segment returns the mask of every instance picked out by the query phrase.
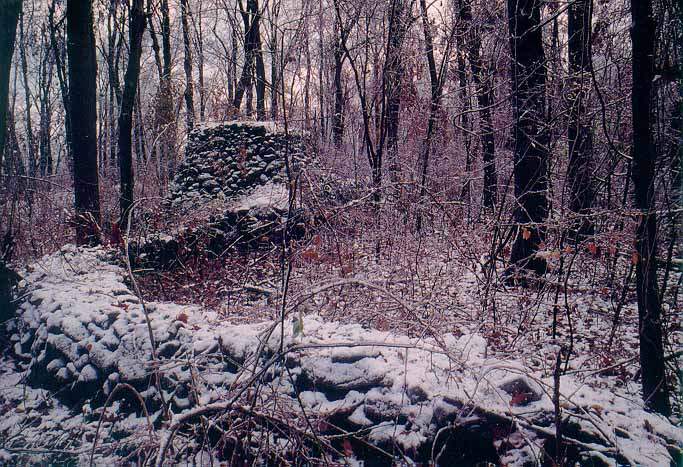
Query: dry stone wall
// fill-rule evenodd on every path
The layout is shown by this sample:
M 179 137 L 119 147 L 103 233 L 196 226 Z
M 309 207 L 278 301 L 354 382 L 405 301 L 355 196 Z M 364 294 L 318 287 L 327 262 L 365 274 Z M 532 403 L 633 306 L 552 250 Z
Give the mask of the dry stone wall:
M 373 465 L 392 465 L 383 452 L 394 452 L 420 463 L 440 457 L 440 465 L 474 465 L 482 461 L 512 465 L 532 465 L 554 451 L 554 408 L 551 397 L 552 376 L 528 375 L 520 364 L 486 358 L 486 340 L 477 335 L 442 335 L 439 346 L 431 339 L 417 339 L 366 329 L 359 325 L 328 322 L 314 315 L 303 317 L 304 332 L 295 334 L 289 321 L 280 329 L 278 321 L 252 324 L 231 324 L 208 310 L 169 303 L 146 303 L 149 322 L 157 347 L 157 360 L 153 361 L 147 324 L 142 305 L 126 283 L 125 270 L 116 264 L 115 252 L 101 248 L 81 250 L 71 246 L 44 258 L 26 272 L 21 292 L 25 298 L 10 329 L 14 355 L 26 369 L 30 385 L 48 387 L 77 410 L 86 398 L 92 406 L 100 406 L 118 383 L 127 383 L 140 391 L 157 427 L 161 423 L 160 396 L 152 375 L 160 374 L 163 397 L 175 415 L 230 399 L 253 374 L 276 403 L 288 405 L 296 412 L 302 404 L 307 414 L 327 421 L 321 434 L 356 433 L 351 439 L 354 455 Z M 666 449 L 683 441 L 682 433 L 636 405 L 624 403 L 612 410 L 607 395 L 566 377 L 562 389 L 571 393 L 574 407 L 564 407 L 563 430 L 569 460 L 587 465 L 640 463 L 640 449 L 636 439 L 650 439 L 647 456 L 667 457 Z M 602 407 L 601 418 L 585 416 L 597 403 Z M 633 418 L 648 419 L 647 427 L 631 426 Z M 140 411 L 136 400 L 119 410 Z M 286 353 L 276 359 L 281 344 Z
M 170 187 L 170 204 L 175 207 L 196 207 L 196 203 L 214 199 L 234 199 L 268 183 L 286 183 L 285 160 L 287 156 L 293 165 L 299 165 L 304 159 L 304 147 L 301 135 L 294 133 L 286 134 L 271 123 L 226 122 L 222 123 L 206 124 L 190 132 L 185 150 L 185 156 Z

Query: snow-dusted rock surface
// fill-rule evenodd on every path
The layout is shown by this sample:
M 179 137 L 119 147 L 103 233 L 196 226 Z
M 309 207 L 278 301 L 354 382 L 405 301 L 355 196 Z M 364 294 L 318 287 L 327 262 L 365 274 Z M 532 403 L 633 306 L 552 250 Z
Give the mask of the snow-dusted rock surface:
M 170 203 L 175 207 L 195 208 L 199 202 L 216 199 L 232 199 L 269 183 L 281 183 L 286 179 L 285 170 L 285 156 L 294 164 L 304 160 L 304 151 L 301 136 L 294 133 L 286 134 L 272 123 L 226 122 L 201 125 L 189 134 L 185 150 L 186 154 L 170 187 Z
M 290 212 L 286 163 L 287 159 L 293 174 L 303 166 L 305 156 L 302 136 L 294 132 L 285 132 L 271 122 L 225 122 L 202 124 L 189 134 L 183 159 L 171 184 L 165 205 L 169 219 L 175 219 L 165 232 L 133 242 L 132 254 L 135 261 L 157 269 L 176 265 L 179 252 L 189 247 L 219 255 L 229 248 L 253 248 L 279 242 L 285 225 L 289 227 L 289 237 L 298 237 L 303 234 L 307 217 L 304 210 L 298 206 Z
M 128 383 L 143 396 L 161 445 L 174 443 L 176 431 L 196 414 L 229 410 L 254 382 L 260 383 L 264 408 L 276 403 L 317 419 L 320 434 L 354 433 L 352 443 L 340 450 L 348 456 L 389 465 L 392 460 L 380 451 L 422 463 L 434 458 L 439 465 L 471 465 L 485 461 L 508 465 L 536 465 L 548 461 L 546 454 L 554 455 L 553 376 L 536 373 L 516 362 L 487 358 L 486 339 L 476 334 L 419 339 L 366 329 L 356 324 L 326 322 L 314 315 L 303 316 L 303 333 L 294 334 L 288 317 L 283 327 L 275 322 L 231 324 L 209 310 L 166 303 L 147 303 L 148 321 L 139 301 L 126 284 L 123 269 L 114 263 L 111 252 L 103 249 L 81 250 L 68 246 L 31 266 L 25 275 L 24 300 L 12 329 L 15 356 L 22 360 L 30 386 L 51 389 L 61 402 L 45 409 L 29 395 L 20 412 L 12 410 L 0 424 L 0 437 L 13 441 L 0 446 L 0 456 L 12 457 L 28 434 L 66 429 L 65 403 L 77 414 L 101 405 L 117 384 Z M 607 390 L 597 391 L 565 375 L 561 381 L 562 427 L 569 460 L 601 465 L 668 465 L 683 440 L 683 432 L 662 417 L 643 411 L 640 401 L 620 399 Z M 136 442 L 131 436 L 147 424 L 135 424 L 130 417 L 143 417 L 136 402 L 123 392 L 109 402 L 119 413 L 105 423 L 109 431 Z M 13 426 L 32 409 L 35 416 L 52 420 L 31 425 L 20 437 L 13 436 Z M 164 400 L 169 406 L 171 419 L 164 417 L 154 375 L 160 377 Z M 115 459 L 118 451 L 102 441 L 109 449 L 98 454 L 102 463 Z M 84 456 L 93 437 L 91 431 L 74 455 Z M 7 402 L 22 396 L 12 388 L 0 393 Z M 156 343 L 156 361 L 151 354 L 150 328 Z M 313 430 L 303 424 L 303 433 Z M 173 452 L 182 452 L 180 443 Z

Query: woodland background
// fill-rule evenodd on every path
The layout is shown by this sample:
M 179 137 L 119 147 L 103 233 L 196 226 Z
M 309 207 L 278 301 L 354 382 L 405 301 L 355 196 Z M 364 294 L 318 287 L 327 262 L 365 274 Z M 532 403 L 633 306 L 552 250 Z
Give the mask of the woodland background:
M 339 208 L 328 205 L 324 223 L 302 240 L 274 244 L 268 257 L 253 252 L 220 259 L 201 258 L 175 274 L 161 271 L 141 279 L 144 294 L 156 298 L 214 306 L 225 301 L 220 284 L 240 273 L 250 283 L 254 274 L 270 276 L 284 297 L 289 287 L 307 287 L 326 274 L 365 279 L 385 278 L 394 293 L 414 301 L 435 326 L 450 330 L 448 288 L 458 276 L 451 268 L 474 273 L 477 289 L 466 300 L 471 312 L 460 319 L 490 327 L 492 339 L 502 340 L 500 351 L 516 339 L 500 337 L 510 325 L 516 334 L 539 333 L 560 346 L 563 360 L 571 361 L 584 337 L 600 366 L 611 366 L 622 356 L 638 359 L 629 376 L 640 382 L 646 407 L 665 415 L 680 411 L 680 330 L 682 153 L 683 85 L 683 7 L 678 0 L 507 0 L 389 0 L 378 2 L 359 0 L 0 0 L 0 220 L 4 307 L 9 311 L 14 270 L 75 240 L 79 245 L 118 244 L 123 236 L 192 221 L 190 214 L 163 211 L 163 201 L 183 155 L 188 133 L 211 121 L 275 121 L 285 131 L 304 135 L 311 164 L 305 176 L 289 176 L 290 194 L 311 187 L 351 185 L 356 200 Z M 571 327 L 577 294 L 601 296 L 610 306 L 597 318 L 609 324 L 609 335 L 586 337 Z M 411 331 L 415 321 L 379 311 L 371 320 L 362 310 L 387 305 L 349 293 L 349 320 L 368 320 L 371 326 Z M 614 345 L 624 328 L 637 335 L 638 347 Z M 546 308 L 539 320 L 530 310 Z M 237 303 L 227 315 L 246 308 Z

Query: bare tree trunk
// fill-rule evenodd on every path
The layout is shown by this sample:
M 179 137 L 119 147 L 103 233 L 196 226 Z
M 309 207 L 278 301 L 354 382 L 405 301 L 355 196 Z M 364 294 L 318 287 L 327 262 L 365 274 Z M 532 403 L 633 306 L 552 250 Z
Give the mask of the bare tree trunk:
M 3 167 L 2 160 L 5 153 L 5 144 L 7 132 L 7 125 L 9 94 L 9 84 L 11 65 L 14 48 L 17 24 L 22 11 L 22 0 L 7 1 L 0 11 L 0 174 Z M 7 267 L 7 263 L 10 259 L 11 251 L 10 242 L 0 250 L 0 324 L 13 317 L 14 308 L 12 302 L 13 295 L 12 291 L 15 283 L 13 271 Z M 9 231 L 5 235 L 12 235 Z M 10 174 L 6 167 L 5 172 Z
M 154 57 L 160 83 L 163 79 L 164 73 L 162 60 L 161 55 L 161 49 L 156 32 L 154 25 L 153 16 L 152 14 L 149 14 L 148 19 L 148 25 L 150 37 L 151 37 L 153 54 Z M 151 0 L 148 0 L 148 9 L 151 13 Z
M 471 188 L 472 182 L 472 171 L 471 136 L 473 132 L 470 114 L 472 107 L 472 102 L 471 97 L 468 92 L 468 81 L 467 77 L 464 47 L 458 46 L 457 63 L 457 73 L 459 85 L 459 97 L 461 102 L 460 117 L 460 125 L 462 129 L 462 137 L 465 155 L 465 172 L 467 177 L 461 191 L 461 198 L 467 207 L 467 220 L 471 219 L 472 192 Z
M 46 27 L 44 24 L 41 28 L 41 43 L 42 41 L 39 77 L 39 88 L 40 118 L 39 147 L 40 157 L 39 163 L 41 176 L 51 175 L 53 166 L 52 147 L 50 134 L 52 125 L 52 112 L 51 91 L 53 75 L 53 69 L 54 63 L 50 49 L 49 39 L 47 36 Z
M 56 0 L 53 0 L 48 7 L 48 19 L 50 39 L 50 45 L 54 60 L 56 72 L 60 87 L 62 102 L 64 108 L 65 118 L 64 117 L 66 151 L 68 156 L 67 160 L 72 160 L 71 147 L 72 147 L 71 126 L 71 121 L 69 115 L 69 104 L 68 91 L 67 72 L 63 57 L 63 49 L 59 46 L 57 38 L 57 29 L 54 20 L 54 9 Z
M 67 0 L 67 42 L 69 89 L 69 102 L 72 134 L 73 154 L 73 169 L 76 213 L 80 216 L 76 224 L 76 238 L 78 244 L 98 244 L 100 240 L 98 233 L 100 218 L 99 186 L 97 160 L 96 123 L 97 119 L 96 106 L 96 77 L 97 71 L 95 41 L 93 29 L 92 0 Z
M 343 67 L 345 59 L 344 50 L 348 37 L 351 31 L 351 25 L 345 25 L 341 23 L 339 18 L 335 17 L 335 28 L 338 32 L 338 36 L 335 40 L 333 53 L 334 59 L 334 110 L 332 127 L 333 139 L 334 143 L 337 147 L 341 146 L 343 138 L 345 124 L 344 109 L 345 98 L 342 77 Z
M 229 70 L 228 87 L 228 98 L 232 101 L 234 107 L 235 98 L 237 94 L 238 83 L 237 74 L 237 52 L 238 48 L 237 29 L 236 20 L 232 22 L 231 29 L 231 57 Z
M 260 32 L 260 13 L 258 10 L 258 4 L 255 0 L 254 5 L 254 10 L 256 14 L 253 20 L 255 22 L 254 29 L 256 48 L 254 52 L 256 81 L 255 85 L 257 106 L 257 119 L 262 121 L 266 119 L 265 102 L 266 78 L 262 49 L 262 44 Z
M 271 118 L 274 122 L 278 116 L 278 110 L 279 106 L 278 99 L 279 80 L 278 71 L 279 62 L 278 51 L 278 21 L 281 2 L 277 1 L 272 7 L 271 39 L 269 44 L 271 59 L 271 79 L 270 108 Z
M 115 52 L 118 33 L 117 17 L 119 1 L 114 0 L 110 0 L 109 9 L 107 17 L 107 36 L 106 67 L 108 75 L 108 80 L 107 85 L 108 93 L 106 97 L 105 105 L 100 107 L 101 120 L 101 124 L 104 128 L 100 130 L 100 166 L 106 174 L 108 163 L 113 165 L 116 151 L 114 141 L 116 131 L 115 126 L 116 102 L 115 104 L 116 81 L 118 81 L 118 73 L 115 69 Z
M 7 1 L 4 8 L 0 9 L 0 163 L 4 154 L 7 129 L 7 121 L 9 97 L 9 84 L 12 59 L 14 48 L 17 25 L 22 9 L 22 0 Z
M 137 162 L 147 162 L 147 157 L 145 145 L 145 132 L 141 101 L 139 91 L 136 94 L 136 102 L 134 110 L 135 124 L 136 157 Z M 138 83 L 138 89 L 139 87 L 139 81 Z
M 640 366 L 641 364 L 643 398 L 649 408 L 664 415 L 670 415 L 669 390 L 666 379 L 661 316 L 662 312 L 658 293 L 656 255 L 657 218 L 655 211 L 654 186 L 655 165 L 657 156 L 652 133 L 652 84 L 654 76 L 655 27 L 651 0 L 633 0 L 631 4 L 632 22 L 631 31 L 633 59 L 632 69 L 633 77 L 632 106 L 633 130 L 633 175 L 635 207 L 640 211 L 640 220 L 636 234 L 636 249 L 638 254 L 636 268 L 636 287 L 639 318 Z
M 128 63 L 124 79 L 124 85 L 118 124 L 119 128 L 118 141 L 118 156 L 120 172 L 120 218 L 122 222 L 128 214 L 134 199 L 134 178 L 132 162 L 132 128 L 133 114 L 140 70 L 140 60 L 142 49 L 142 38 L 145 27 L 145 14 L 143 8 L 143 0 L 133 0 L 130 16 L 129 35 L 129 46 L 130 50 Z
M 311 111 L 310 96 L 312 63 L 310 49 L 310 39 L 309 41 L 310 32 L 308 22 L 306 22 L 304 28 L 304 33 L 302 39 L 303 42 L 302 46 L 304 58 L 304 66 L 305 74 L 303 88 L 304 127 L 305 127 L 307 131 L 311 129 Z M 319 83 L 322 79 L 322 67 L 319 67 Z M 321 102 L 325 99 L 321 96 Z
M 108 93 L 106 99 L 106 106 L 102 111 L 104 123 L 104 129 L 101 133 L 101 144 L 102 148 L 101 153 L 103 157 L 99 165 L 106 171 L 109 166 L 115 166 L 117 153 L 116 144 L 117 139 L 116 116 L 120 109 L 122 94 L 119 72 L 119 67 L 123 44 L 123 36 L 120 32 L 121 26 L 125 22 L 126 8 L 119 8 L 119 1 L 111 0 L 107 20 L 107 33 L 108 43 L 106 51 L 107 74 L 108 78 L 107 85 Z
M 205 64 L 203 26 L 203 0 L 198 1 L 198 18 L 196 31 L 197 33 L 197 47 L 198 83 L 200 106 L 200 120 L 201 122 L 205 121 L 206 103 L 205 74 Z
M 6 163 L 7 163 L 6 172 L 9 175 L 26 176 L 26 169 L 23 161 L 23 157 L 17 136 L 16 126 L 14 117 L 14 113 L 12 110 L 8 110 L 7 115 L 7 122 L 5 147 Z
M 594 197 L 591 180 L 592 168 L 592 153 L 593 149 L 592 132 L 588 118 L 586 106 L 589 94 L 588 81 L 592 63 L 590 39 L 592 11 L 592 0 L 576 0 L 570 4 L 568 22 L 569 76 L 569 103 L 568 152 L 569 157 L 567 178 L 570 194 L 569 207 L 571 211 L 583 217 L 573 225 L 578 238 L 593 234 L 594 228 L 593 224 L 589 217 Z
M 257 46 L 256 35 L 258 20 L 258 7 L 257 0 L 247 0 L 247 7 L 245 10 L 240 0 L 240 10 L 245 30 L 244 47 L 244 64 L 240 78 L 237 84 L 233 104 L 236 111 L 239 111 L 244 94 L 250 92 L 252 85 L 252 80 L 255 57 L 255 53 Z
M 423 31 L 425 43 L 425 53 L 427 60 L 429 72 L 431 93 L 430 106 L 430 111 L 427 132 L 423 145 L 423 151 L 421 159 L 422 164 L 421 169 L 419 203 L 418 211 L 416 217 L 416 230 L 421 232 L 422 224 L 422 210 L 425 205 L 427 177 L 433 136 L 435 132 L 442 93 L 443 85 L 447 68 L 446 64 L 448 60 L 450 51 L 450 39 L 446 46 L 446 50 L 443 57 L 440 69 L 437 70 L 436 62 L 434 56 L 433 38 L 429 21 L 426 0 L 420 0 L 420 7 L 423 25 Z
M 20 45 L 19 49 L 21 61 L 21 66 L 23 82 L 25 103 L 25 119 L 26 141 L 28 160 L 28 172 L 30 177 L 35 177 L 37 173 L 38 163 L 38 159 L 36 155 L 36 148 L 33 130 L 32 111 L 31 113 L 32 103 L 32 93 L 29 85 L 28 68 L 26 53 L 28 46 L 25 41 L 24 26 L 24 14 L 22 13 L 19 24 L 20 34 Z
M 184 95 L 186 106 L 186 124 L 188 132 L 192 130 L 194 126 L 195 115 L 194 106 L 193 87 L 192 64 L 192 57 L 191 44 L 189 32 L 189 22 L 188 24 L 189 9 L 188 0 L 180 0 L 181 10 L 181 16 L 182 30 L 184 49 L 184 69 L 186 82 Z
M 481 39 L 480 34 L 473 22 L 470 0 L 461 0 L 460 11 L 460 17 L 465 26 L 469 28 L 466 38 L 467 44 L 467 52 L 472 71 L 472 79 L 476 89 L 476 95 L 480 119 L 480 136 L 483 159 L 484 182 L 483 189 L 483 205 L 485 209 L 493 210 L 497 202 L 497 176 L 495 156 L 495 144 L 492 119 L 493 94 L 491 73 L 485 72 L 481 57 Z
M 159 116 L 157 131 L 163 132 L 163 137 L 159 138 L 160 144 L 159 159 L 161 180 L 160 191 L 164 189 L 167 179 L 175 173 L 176 124 L 173 100 L 172 69 L 170 26 L 170 16 L 168 0 L 161 0 L 160 7 L 161 14 L 162 78 L 160 84 L 160 91 L 158 112 Z
M 545 237 L 544 225 L 547 215 L 547 197 L 548 131 L 545 122 L 545 57 L 543 48 L 540 10 L 543 2 L 539 0 L 508 0 L 509 31 L 512 55 L 512 99 L 515 141 L 514 156 L 514 177 L 516 205 L 514 215 L 518 230 L 511 254 L 511 264 L 543 275 L 546 269 L 546 260 L 535 256 Z
M 404 72 L 402 50 L 404 38 L 407 31 L 407 17 L 406 13 L 407 7 L 404 3 L 405 0 L 392 0 L 388 34 L 385 69 L 383 75 L 383 83 L 386 102 L 386 109 L 384 114 L 386 131 L 386 145 L 389 170 L 392 181 L 397 181 L 400 168 L 398 158 L 398 134 L 401 102 L 402 82 Z

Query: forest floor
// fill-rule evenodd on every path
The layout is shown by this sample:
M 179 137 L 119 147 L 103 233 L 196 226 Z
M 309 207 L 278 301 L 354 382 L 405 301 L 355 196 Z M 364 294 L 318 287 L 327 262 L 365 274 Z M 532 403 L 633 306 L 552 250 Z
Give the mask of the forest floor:
M 186 256 L 172 269 L 143 268 L 134 272 L 143 299 L 177 320 L 193 323 L 197 335 L 241 331 L 253 336 L 281 318 L 283 308 L 287 311 L 283 333 L 294 339 L 292 328 L 301 318 L 304 340 L 315 345 L 340 339 L 350 345 L 355 340 L 393 342 L 416 349 L 418 355 L 408 360 L 385 352 L 361 354 L 361 360 L 383 358 L 384 372 L 406 375 L 425 372 L 433 357 L 418 356 L 423 346 L 463 356 L 476 341 L 476 355 L 446 360 L 442 367 L 445 383 L 430 375 L 422 386 L 430 400 L 440 394 L 460 394 L 478 407 L 502 417 L 525 417 L 525 412 L 552 413 L 554 377 L 560 375 L 561 408 L 592 427 L 628 464 L 667 465 L 672 445 L 683 444 L 680 392 L 672 390 L 674 414 L 670 420 L 645 412 L 640 392 L 636 302 L 633 287 L 633 263 L 624 234 L 607 233 L 573 247 L 549 242 L 542 253 L 549 263 L 549 273 L 526 288 L 506 282 L 504 261 L 491 262 L 488 252 L 502 243 L 496 221 L 473 222 L 433 221 L 419 235 L 399 216 L 368 221 L 367 205 L 335 211 L 323 226 L 288 245 L 289 261 L 283 261 L 282 244 L 241 252 L 230 250 L 217 257 L 203 254 Z M 27 367 L 7 355 L 0 361 L 0 405 L 7 415 L 0 424 L 0 463 L 78 460 L 87 463 L 100 423 L 106 427 L 95 456 L 102 463 L 125 461 L 120 452 L 127 452 L 139 461 L 149 463 L 165 431 L 147 434 L 147 421 L 142 413 L 116 416 L 120 404 L 115 400 L 110 411 L 94 408 L 88 400 L 75 408 L 55 395 L 55 389 L 38 387 L 27 380 Z M 121 293 L 109 288 L 107 269 L 93 271 L 86 284 L 75 287 L 49 264 L 56 259 L 88 257 L 68 248 L 66 253 L 39 258 L 21 273 L 28 279 L 26 294 L 32 293 L 30 278 L 42 270 L 39 281 L 60 286 L 71 301 L 88 303 L 101 295 L 100 309 Z M 664 297 L 666 340 L 672 387 L 680 387 L 680 354 L 683 345 L 678 294 L 682 275 L 672 270 Z M 488 375 L 489 369 L 509 368 L 544 387 L 538 407 L 528 406 L 518 393 L 492 399 L 486 391 L 477 392 L 482 379 L 494 386 L 511 375 Z M 503 445 L 526 449 L 526 457 L 506 454 L 507 465 L 521 465 L 544 449 L 519 428 L 526 438 L 513 440 L 509 432 Z M 302 409 L 289 415 L 299 421 L 304 406 L 322 412 L 324 404 L 300 401 Z M 205 393 L 207 404 L 227 394 L 215 388 Z M 450 377 L 460 378 L 467 397 L 449 386 Z M 353 448 L 344 447 L 347 462 L 355 459 Z M 146 231 L 166 229 L 151 221 Z M 129 278 L 123 286 L 129 295 L 134 294 Z M 427 420 L 421 430 L 435 435 Z M 387 391 L 401 385 L 391 378 Z M 45 303 L 33 307 L 50 312 Z M 314 401 L 325 395 L 312 391 Z M 164 225 L 180 225 L 173 218 Z M 311 349 L 323 355 L 326 349 Z M 499 257 L 507 255 L 503 245 Z M 327 367 L 313 364 L 321 372 Z M 185 219 L 186 226 L 197 220 Z

